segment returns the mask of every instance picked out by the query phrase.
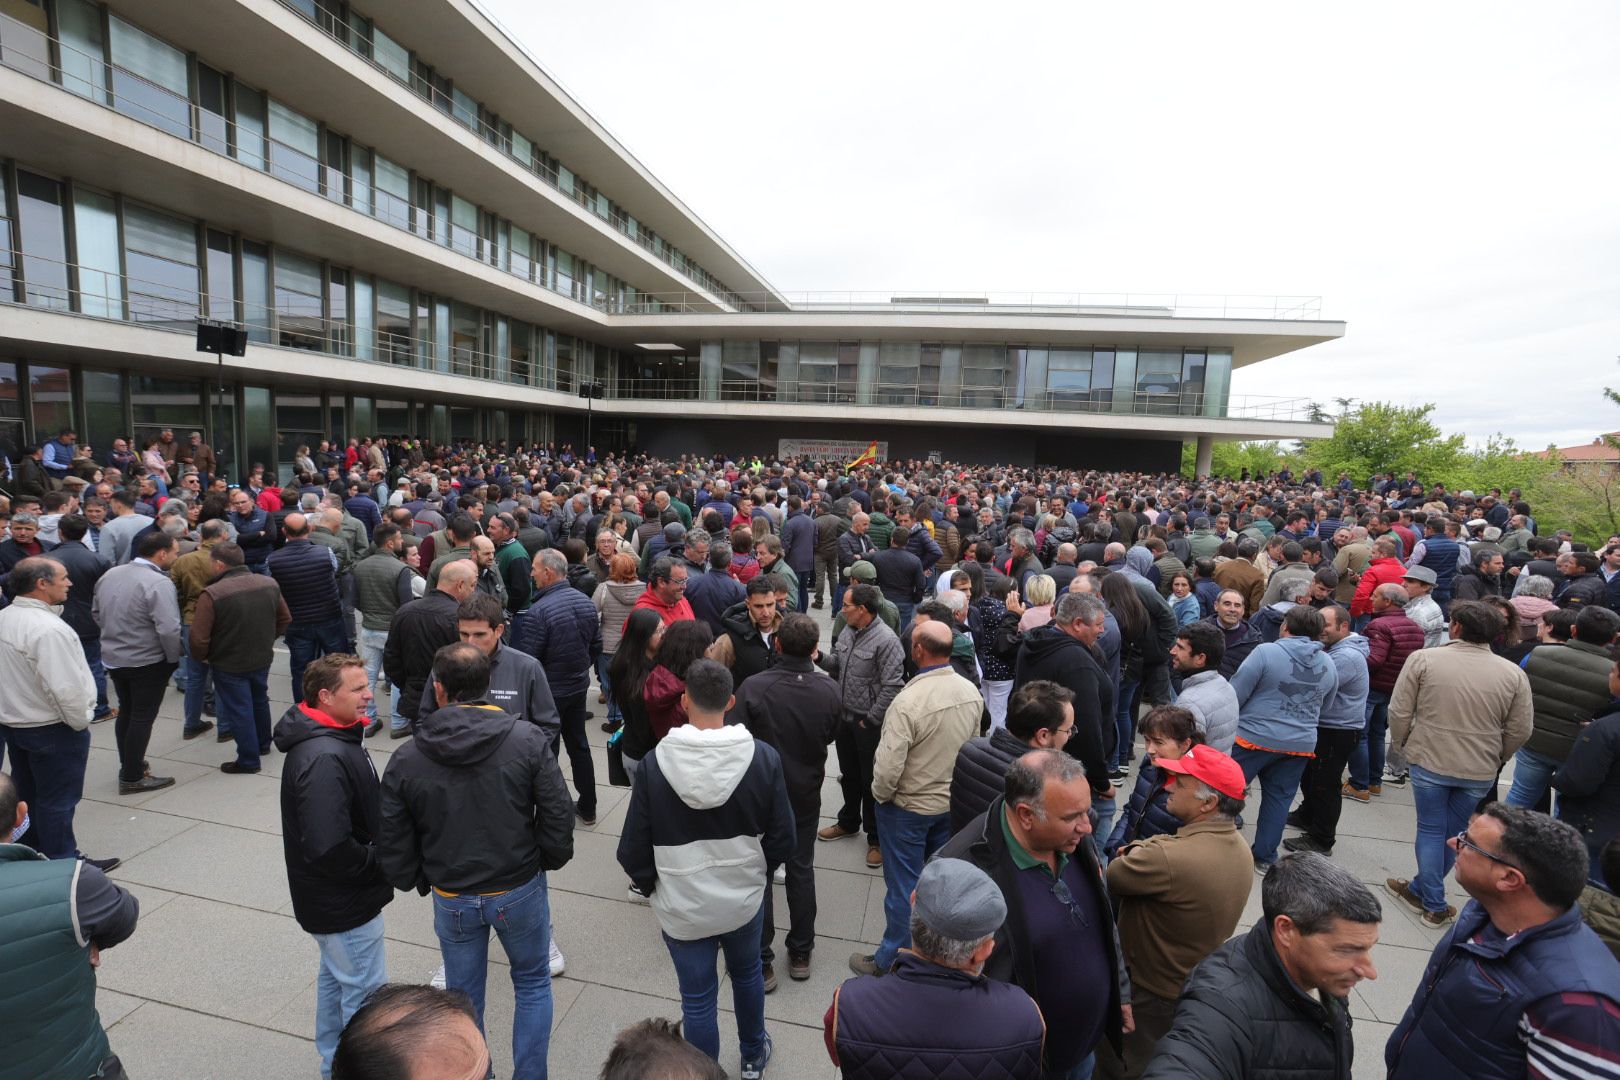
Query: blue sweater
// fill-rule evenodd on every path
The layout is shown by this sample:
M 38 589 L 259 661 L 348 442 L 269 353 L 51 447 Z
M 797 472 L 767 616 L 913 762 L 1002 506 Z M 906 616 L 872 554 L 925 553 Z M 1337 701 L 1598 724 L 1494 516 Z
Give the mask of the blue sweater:
M 1229 680 L 1239 702 L 1239 738 L 1264 749 L 1307 754 L 1314 749 L 1324 702 L 1338 689 L 1337 671 L 1318 641 L 1291 637 L 1258 645 Z
M 1366 707 L 1370 684 L 1368 662 L 1369 640 L 1358 634 L 1352 634 L 1325 650 L 1334 665 L 1337 677 L 1337 689 L 1323 704 L 1320 722 L 1322 728 L 1361 730 L 1366 724 Z

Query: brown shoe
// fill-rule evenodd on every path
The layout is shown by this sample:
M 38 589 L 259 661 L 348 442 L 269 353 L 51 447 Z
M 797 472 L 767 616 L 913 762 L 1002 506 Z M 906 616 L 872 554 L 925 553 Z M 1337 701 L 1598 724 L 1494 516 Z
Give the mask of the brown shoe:
M 1341 785 L 1341 797 L 1351 799 L 1363 803 L 1369 803 L 1371 795 L 1369 791 L 1358 789 L 1347 782 Z
M 788 974 L 793 981 L 805 981 L 809 979 L 811 971 L 811 957 L 809 953 L 797 953 L 789 951 Z
M 1421 915 L 1425 914 L 1425 908 L 1420 898 L 1412 891 L 1409 879 L 1390 878 L 1386 879 L 1385 886 L 1390 893 L 1405 904 L 1417 914 Z
M 849 964 L 851 971 L 857 975 L 867 975 L 880 976 L 886 973 L 877 967 L 874 954 L 855 953 L 850 957 Z
M 1420 917 L 1420 921 L 1426 926 L 1432 929 L 1441 929 L 1455 920 L 1458 911 L 1454 906 L 1448 905 L 1443 912 L 1433 912 L 1425 910 Z
M 818 830 L 816 838 L 820 841 L 834 841 L 855 836 L 859 833 L 859 829 L 847 830 L 840 825 L 836 823 Z
M 778 986 L 778 981 L 775 973 L 773 964 L 767 963 L 762 966 L 762 973 L 764 993 L 769 994 L 774 992 Z
M 1368 790 L 1369 795 L 1374 796 L 1381 796 L 1383 789 L 1382 784 L 1370 784 Z
M 866 858 L 866 865 L 870 868 L 876 869 L 881 867 L 883 862 L 883 857 L 880 848 L 876 846 L 869 846 Z

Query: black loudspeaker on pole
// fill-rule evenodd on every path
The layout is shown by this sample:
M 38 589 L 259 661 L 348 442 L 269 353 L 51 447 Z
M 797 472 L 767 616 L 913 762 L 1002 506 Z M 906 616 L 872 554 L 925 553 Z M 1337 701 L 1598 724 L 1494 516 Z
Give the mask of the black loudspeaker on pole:
M 220 429 L 224 416 L 223 396 L 225 391 L 223 356 L 230 355 L 239 357 L 245 355 L 247 334 L 244 328 L 199 321 L 196 327 L 196 351 L 214 353 L 218 358 L 216 398 L 215 402 L 216 418 L 211 439 L 216 448 L 220 446 Z

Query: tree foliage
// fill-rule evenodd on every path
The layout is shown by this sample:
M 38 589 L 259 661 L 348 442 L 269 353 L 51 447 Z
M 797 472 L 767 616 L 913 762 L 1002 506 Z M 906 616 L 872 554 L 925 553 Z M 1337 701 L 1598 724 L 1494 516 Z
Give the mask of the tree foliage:
M 1358 402 L 1342 400 L 1338 414 L 1326 417 L 1336 426 L 1333 437 L 1309 441 L 1301 454 L 1306 465 L 1320 470 L 1326 480 L 1336 478 L 1341 471 L 1347 472 L 1357 485 L 1364 485 L 1372 474 L 1389 471 L 1401 474 L 1411 470 L 1426 480 L 1442 479 L 1460 468 L 1468 454 L 1464 434 L 1444 435 L 1431 418 L 1435 405 L 1402 406 L 1386 402 Z
M 1543 534 L 1558 528 L 1569 528 L 1577 539 L 1595 547 L 1605 542 L 1609 536 L 1620 534 L 1620 468 L 1608 463 L 1560 462 L 1555 454 L 1544 460 L 1545 473 L 1528 485 L 1522 485 Z M 1605 387 L 1604 398 L 1612 404 L 1620 405 L 1620 392 Z M 1620 438 L 1605 434 L 1602 439 L 1608 446 L 1620 451 Z

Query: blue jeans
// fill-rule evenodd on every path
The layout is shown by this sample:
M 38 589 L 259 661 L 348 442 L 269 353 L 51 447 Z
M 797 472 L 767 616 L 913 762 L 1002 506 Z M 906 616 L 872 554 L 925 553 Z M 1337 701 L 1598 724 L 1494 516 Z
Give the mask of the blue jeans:
M 522 886 L 502 894 L 483 896 L 471 894 L 449 897 L 433 892 L 435 927 L 445 965 L 447 988 L 469 994 L 483 1030 L 488 966 L 489 931 L 492 927 L 508 957 L 515 998 L 513 1037 L 514 1080 L 545 1080 L 553 1007 L 549 962 L 550 940 L 549 900 L 545 875 L 541 873 Z
M 1116 695 L 1115 721 L 1117 732 L 1117 742 L 1115 750 L 1109 759 L 1110 766 L 1115 767 L 1132 760 L 1134 743 L 1135 725 L 1134 699 L 1140 684 L 1134 681 L 1122 681 Z
M 747 1063 L 763 1055 L 766 1043 L 763 978 L 760 954 L 763 907 L 747 923 L 729 932 L 688 942 L 663 935 L 674 965 L 682 998 L 683 1034 L 690 1044 L 712 1058 L 719 1059 L 719 1035 L 717 1017 L 718 976 L 715 957 L 722 952 L 733 989 L 733 1005 L 737 1022 L 742 1062 Z
M 915 605 L 910 602 L 895 601 L 900 624 L 900 634 L 904 634 L 914 618 L 915 610 Z
M 96 720 L 104 718 L 111 711 L 107 694 L 107 680 L 106 671 L 101 658 L 101 645 L 99 637 L 93 640 L 81 640 L 81 648 L 94 680 L 97 692 L 97 699 L 93 715 Z
M 309 663 L 323 655 L 346 652 L 348 645 L 348 633 L 341 617 L 321 623 L 309 624 L 294 623 L 288 626 L 284 638 L 290 654 L 289 665 L 294 701 L 303 701 L 303 677 L 305 668 Z
M 884 901 L 885 931 L 875 954 L 875 963 L 881 972 L 893 966 L 898 950 L 910 946 L 911 896 L 927 859 L 951 838 L 949 814 L 923 815 L 904 809 L 893 803 L 879 803 L 875 807 L 886 891 Z
M 1107 866 L 1107 857 L 1102 851 L 1102 846 L 1111 835 L 1117 812 L 1117 808 L 1120 792 L 1116 785 L 1116 796 L 1112 799 L 1103 800 L 1093 794 L 1092 805 L 1098 816 L 1098 824 L 1093 835 L 1096 841 L 1095 847 L 1100 865 Z
M 1262 796 L 1256 822 L 1256 835 L 1252 850 L 1255 860 L 1266 863 L 1274 862 L 1293 798 L 1298 791 L 1301 779 L 1310 760 L 1309 756 L 1235 746 L 1231 755 L 1243 770 L 1247 782 L 1259 776 Z
M 1372 782 L 1382 783 L 1385 760 L 1385 745 L 1388 723 L 1388 706 L 1391 696 L 1389 692 L 1369 691 L 1366 709 L 1367 722 L 1358 745 L 1352 750 L 1348 765 L 1350 785 L 1357 790 L 1366 792 Z
M 237 764 L 245 768 L 259 769 L 261 749 L 271 746 L 271 722 L 267 692 L 268 668 L 246 673 L 230 673 L 216 668 L 213 673 L 216 693 L 216 710 L 221 728 L 227 728 L 235 735 Z
M 78 855 L 73 825 L 76 806 L 81 801 L 91 739 L 89 730 L 76 731 L 64 723 L 56 723 L 37 727 L 8 727 L 3 730 L 11 751 L 11 770 L 20 798 L 28 804 L 31 826 L 21 840 L 50 859 L 71 859 Z M 10 822 L 5 823 L 4 839 L 9 839 Z
M 1411 883 L 1412 890 L 1422 901 L 1427 912 L 1442 912 L 1447 907 L 1443 879 L 1451 869 L 1456 856 L 1447 841 L 1466 827 L 1481 800 L 1495 784 L 1492 780 L 1479 781 L 1448 777 L 1412 764 L 1409 774 L 1417 815 L 1414 846 L 1418 870 Z
M 184 673 L 183 731 L 195 731 L 203 725 L 202 709 L 210 682 L 210 667 L 205 663 L 192 659 L 190 651 L 190 627 L 185 625 L 182 629 L 182 650 L 181 669 Z M 220 731 L 230 730 L 221 725 Z
M 813 567 L 799 573 L 797 595 L 794 601 L 794 610 L 800 613 L 807 612 L 809 603 L 813 574 Z
M 612 694 L 609 676 L 609 668 L 613 658 L 611 654 L 604 654 L 598 656 L 595 663 L 595 668 L 601 691 L 607 698 L 607 706 L 606 719 L 611 723 L 617 723 L 623 718 L 618 705 Z
M 315 1044 L 320 1057 L 322 1077 L 330 1077 L 332 1058 L 342 1029 L 372 991 L 386 983 L 383 918 L 380 913 L 369 921 L 346 932 L 312 935 L 319 949 L 320 961 L 317 989 Z
M 369 686 L 373 689 L 374 697 L 365 707 L 368 722 L 377 720 L 376 696 L 381 686 L 386 677 L 383 673 L 383 659 L 388 632 L 369 630 L 362 628 L 359 632 L 359 645 L 364 662 Z M 390 686 L 390 708 L 391 726 L 397 729 L 408 723 L 399 713 L 399 687 Z
M 1550 757 L 1521 747 L 1516 753 L 1514 778 L 1509 792 L 1504 801 L 1513 806 L 1533 809 L 1548 792 L 1551 779 L 1562 763 Z

